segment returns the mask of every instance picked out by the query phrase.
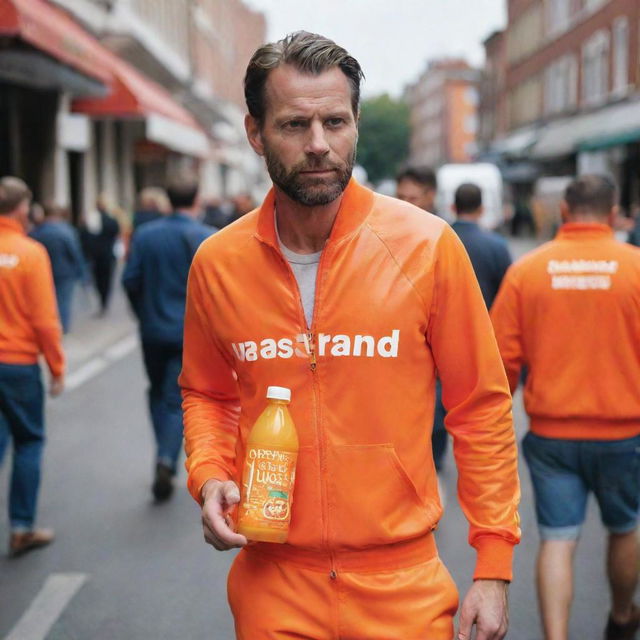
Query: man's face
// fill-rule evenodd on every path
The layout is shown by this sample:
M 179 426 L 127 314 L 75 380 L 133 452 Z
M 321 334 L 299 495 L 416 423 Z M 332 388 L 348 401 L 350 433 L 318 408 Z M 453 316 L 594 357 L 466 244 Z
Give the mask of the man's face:
M 354 163 L 357 139 L 357 123 L 351 107 L 351 89 L 347 78 L 339 68 L 333 68 L 318 75 L 305 74 L 288 64 L 271 71 L 265 87 L 266 112 L 262 127 L 249 115 L 245 121 L 249 141 L 258 155 L 264 155 L 270 177 L 276 186 L 295 202 L 310 207 L 328 204 L 341 195 L 350 179 Z
M 406 177 L 398 182 L 397 188 L 396 197 L 401 200 L 408 202 L 426 211 L 433 212 L 434 206 L 435 190 L 428 186 L 419 183 Z

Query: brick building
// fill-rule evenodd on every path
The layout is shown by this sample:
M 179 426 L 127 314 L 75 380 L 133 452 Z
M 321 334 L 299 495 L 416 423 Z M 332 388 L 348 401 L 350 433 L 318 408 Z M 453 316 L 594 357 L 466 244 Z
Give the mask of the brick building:
M 409 105 L 411 133 L 410 144 L 410 163 L 418 165 L 426 165 L 435 167 L 448 162 L 460 163 L 470 161 L 476 151 L 476 144 L 479 72 L 468 65 L 467 61 L 456 59 L 443 59 L 429 62 L 425 71 L 415 83 L 407 88 L 405 96 Z
M 590 171 L 611 173 L 621 186 L 622 205 L 630 211 L 640 206 L 640 21 L 640 2 L 636 0 L 508 0 L 508 25 L 505 31 L 506 53 L 504 76 L 504 112 L 506 134 L 496 127 L 493 148 L 508 156 L 536 161 L 545 175 L 569 175 Z M 485 44 L 488 60 L 496 57 L 490 55 L 491 43 L 489 39 Z M 489 131 L 491 124 L 482 124 Z

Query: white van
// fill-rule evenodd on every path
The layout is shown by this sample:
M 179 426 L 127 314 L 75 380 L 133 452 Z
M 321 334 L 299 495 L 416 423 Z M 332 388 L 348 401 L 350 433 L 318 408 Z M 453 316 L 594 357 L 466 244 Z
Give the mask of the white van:
M 440 167 L 437 172 L 437 185 L 436 208 L 438 214 L 451 223 L 455 218 L 452 208 L 456 189 L 464 183 L 472 183 L 481 188 L 484 211 L 479 224 L 489 229 L 495 229 L 501 226 L 505 221 L 503 202 L 503 184 L 501 174 L 497 166 L 490 163 L 470 163 L 468 164 L 446 164 Z

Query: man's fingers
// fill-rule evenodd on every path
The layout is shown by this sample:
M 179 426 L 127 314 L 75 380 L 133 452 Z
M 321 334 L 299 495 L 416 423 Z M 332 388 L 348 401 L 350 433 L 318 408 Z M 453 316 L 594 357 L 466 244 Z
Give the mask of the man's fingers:
M 226 481 L 222 486 L 222 494 L 225 502 L 227 506 L 231 506 L 239 503 L 240 499 L 240 493 L 238 488 L 236 484 L 231 481 Z
M 224 550 L 236 547 L 240 547 L 246 545 L 247 541 L 245 537 L 234 532 L 221 512 L 217 510 L 211 510 L 203 514 L 203 524 L 205 531 L 205 538 L 209 542 L 207 535 L 207 530 L 212 538 L 219 542 Z M 211 541 L 210 543 L 219 548 L 221 548 Z
M 460 613 L 459 624 L 459 628 L 457 638 L 459 640 L 471 640 L 471 631 L 475 616 L 469 613 L 466 607 L 463 606 Z

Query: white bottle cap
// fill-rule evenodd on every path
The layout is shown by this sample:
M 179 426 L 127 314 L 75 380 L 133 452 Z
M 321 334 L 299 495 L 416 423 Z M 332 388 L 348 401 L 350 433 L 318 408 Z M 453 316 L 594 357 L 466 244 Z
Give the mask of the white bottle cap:
M 266 397 L 269 399 L 283 400 L 281 401 L 289 402 L 291 398 L 291 390 L 287 388 L 283 387 L 275 386 L 268 386 Z

